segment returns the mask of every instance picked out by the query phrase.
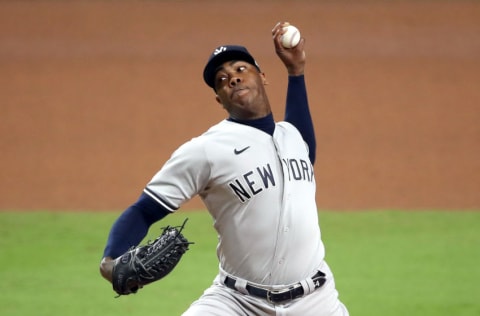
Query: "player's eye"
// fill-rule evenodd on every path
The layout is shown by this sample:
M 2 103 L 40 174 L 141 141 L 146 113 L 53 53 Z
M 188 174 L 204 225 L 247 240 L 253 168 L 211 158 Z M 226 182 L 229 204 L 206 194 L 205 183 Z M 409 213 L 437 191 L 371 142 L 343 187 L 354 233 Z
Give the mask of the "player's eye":
M 244 72 L 247 68 L 248 67 L 241 65 L 243 66 L 239 66 L 238 68 L 238 72 Z
M 219 75 L 216 80 L 217 80 L 218 83 L 220 83 L 224 82 L 228 79 L 226 75 Z

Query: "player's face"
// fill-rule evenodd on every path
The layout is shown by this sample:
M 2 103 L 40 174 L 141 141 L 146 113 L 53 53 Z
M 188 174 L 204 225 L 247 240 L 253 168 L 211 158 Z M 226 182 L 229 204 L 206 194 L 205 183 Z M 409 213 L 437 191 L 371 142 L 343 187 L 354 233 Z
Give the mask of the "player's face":
M 215 82 L 215 89 L 217 94 L 216 99 L 225 108 L 232 118 L 241 119 L 252 119 L 264 117 L 271 112 L 270 106 L 268 100 L 265 89 L 266 80 L 264 74 L 258 71 L 256 67 L 244 61 L 228 61 L 222 65 L 216 73 Z

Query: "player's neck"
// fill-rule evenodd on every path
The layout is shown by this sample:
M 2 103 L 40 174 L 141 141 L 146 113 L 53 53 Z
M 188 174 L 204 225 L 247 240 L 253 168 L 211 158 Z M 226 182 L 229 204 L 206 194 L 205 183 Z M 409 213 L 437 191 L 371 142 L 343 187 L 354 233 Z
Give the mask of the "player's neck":
M 241 124 L 247 125 L 261 130 L 265 132 L 270 135 L 274 135 L 273 134 L 275 128 L 275 124 L 272 113 L 271 113 L 266 116 L 261 118 L 249 120 L 241 120 L 230 117 L 227 120 Z

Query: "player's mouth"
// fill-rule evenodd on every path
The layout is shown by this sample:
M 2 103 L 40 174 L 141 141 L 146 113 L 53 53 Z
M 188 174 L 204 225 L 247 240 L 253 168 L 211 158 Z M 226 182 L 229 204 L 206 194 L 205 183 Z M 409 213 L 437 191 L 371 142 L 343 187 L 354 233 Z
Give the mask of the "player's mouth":
M 246 94 L 248 93 L 248 89 L 244 87 L 237 87 L 239 88 L 235 88 L 232 93 L 232 99 L 237 97 L 241 97 Z

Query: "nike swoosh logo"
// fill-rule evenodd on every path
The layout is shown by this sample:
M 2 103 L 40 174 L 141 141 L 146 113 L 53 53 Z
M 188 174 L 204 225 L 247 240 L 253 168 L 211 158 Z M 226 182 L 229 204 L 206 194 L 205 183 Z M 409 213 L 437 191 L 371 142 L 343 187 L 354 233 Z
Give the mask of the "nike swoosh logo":
M 234 154 L 238 155 L 242 153 L 251 147 L 249 146 L 246 147 L 238 150 L 235 148 L 234 150 Z

